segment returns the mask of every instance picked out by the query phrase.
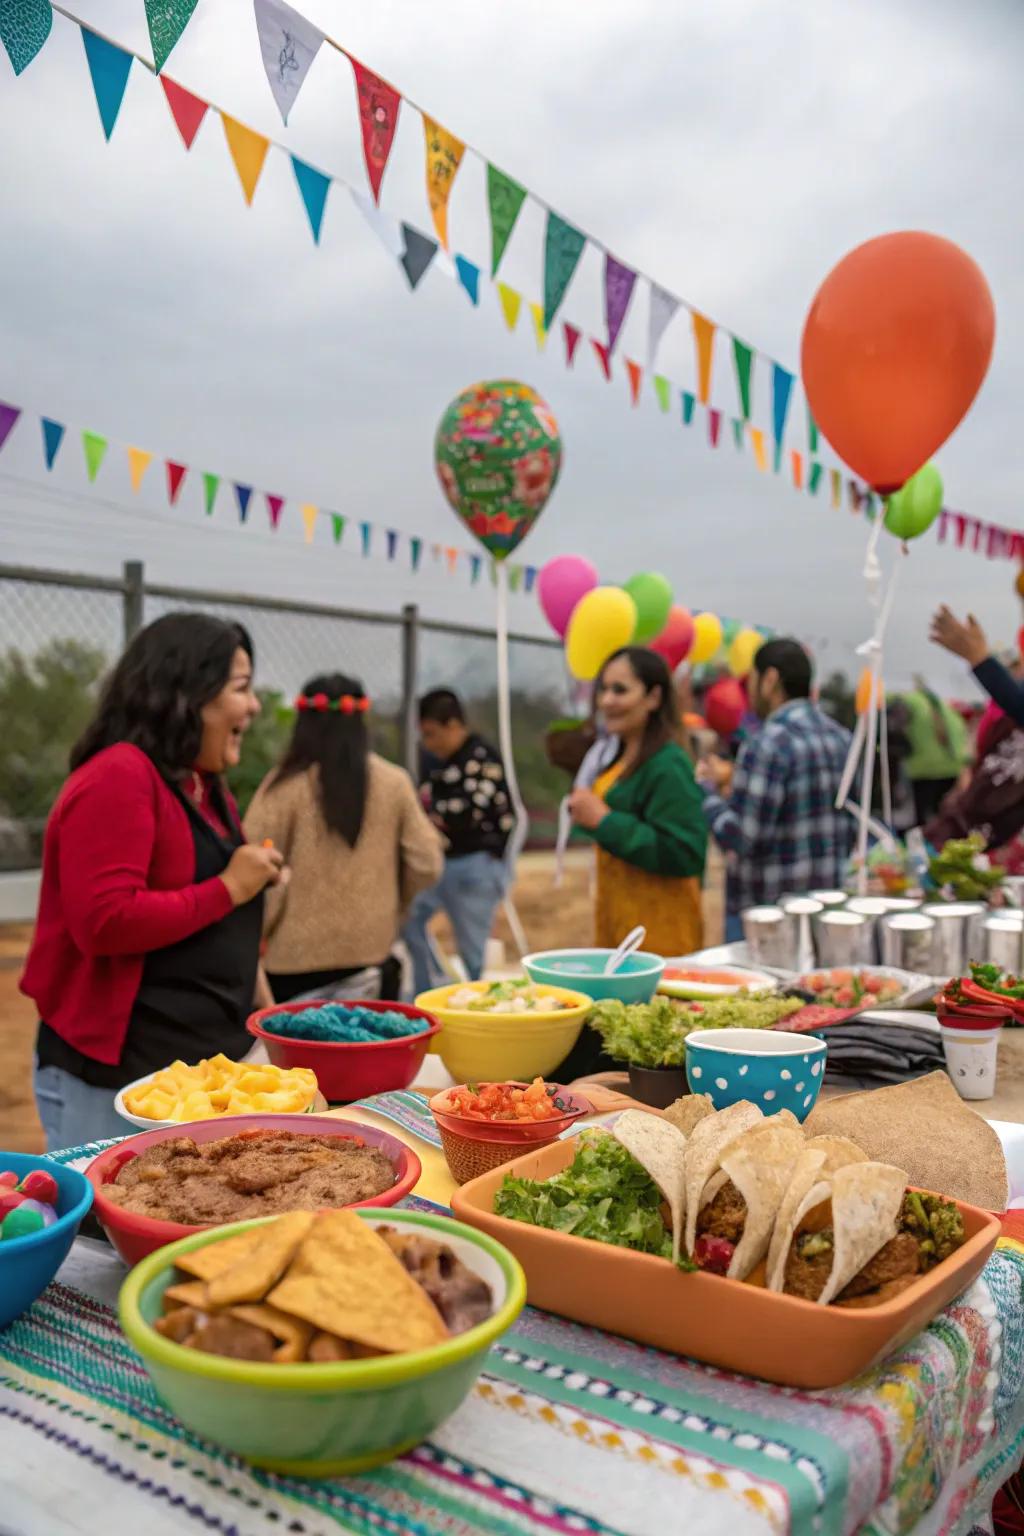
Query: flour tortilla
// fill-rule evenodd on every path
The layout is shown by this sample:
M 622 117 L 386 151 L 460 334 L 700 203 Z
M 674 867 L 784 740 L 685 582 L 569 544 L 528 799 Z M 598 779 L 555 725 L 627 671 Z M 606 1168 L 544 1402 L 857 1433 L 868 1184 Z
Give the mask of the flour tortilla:
M 897 1232 L 899 1215 L 907 1182 L 906 1171 L 887 1164 L 872 1162 L 853 1162 L 837 1168 L 825 1179 L 814 1184 L 797 1208 L 789 1230 L 784 1252 L 788 1254 L 790 1245 L 803 1217 L 826 1200 L 831 1200 L 834 1241 L 832 1270 L 816 1304 L 827 1306 Z M 779 1290 L 782 1284 L 768 1287 Z
M 795 1224 L 795 1214 L 814 1185 L 827 1180 L 835 1170 L 848 1164 L 869 1161 L 867 1155 L 855 1143 L 844 1137 L 823 1135 L 807 1139 L 779 1208 L 768 1251 L 767 1284 L 769 1289 L 781 1291 L 785 1265 Z
M 638 1110 L 629 1110 L 620 1115 L 614 1125 L 612 1134 L 646 1171 L 662 1193 L 671 1213 L 672 1222 L 673 1262 L 678 1260 L 681 1249 L 685 1208 L 684 1157 L 687 1140 L 680 1130 L 664 1119 Z
M 780 1123 L 780 1116 L 774 1116 L 733 1141 L 721 1155 L 721 1171 L 744 1198 L 747 1208 L 743 1234 L 735 1248 L 727 1272 L 727 1278 L 745 1280 L 767 1251 L 780 1205 L 805 1142 L 799 1125 Z
M 705 1200 L 702 1196 L 709 1179 L 715 1171 L 726 1148 L 741 1135 L 763 1121 L 762 1111 L 754 1104 L 742 1100 L 713 1115 L 700 1119 L 687 1142 L 684 1163 L 686 1216 L 685 1221 L 685 1251 L 692 1257 L 695 1242 L 697 1214 Z M 723 1178 L 707 1198 L 711 1198 L 723 1181 Z

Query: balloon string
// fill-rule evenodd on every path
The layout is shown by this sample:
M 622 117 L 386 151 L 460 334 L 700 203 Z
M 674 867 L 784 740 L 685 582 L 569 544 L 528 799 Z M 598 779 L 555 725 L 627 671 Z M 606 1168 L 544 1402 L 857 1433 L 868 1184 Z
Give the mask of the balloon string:
M 525 934 L 510 894 L 518 859 L 528 836 L 529 817 L 519 789 L 512 745 L 510 694 L 508 604 L 508 576 L 504 560 L 496 562 L 496 628 L 499 746 L 515 820 L 505 851 L 507 881 L 504 908 L 520 957 L 529 951 Z

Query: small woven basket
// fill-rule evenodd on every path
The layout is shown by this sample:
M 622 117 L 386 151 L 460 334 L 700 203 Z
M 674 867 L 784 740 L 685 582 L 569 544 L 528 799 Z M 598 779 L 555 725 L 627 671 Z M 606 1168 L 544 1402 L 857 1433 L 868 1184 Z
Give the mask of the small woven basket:
M 473 1140 L 437 1125 L 448 1167 L 457 1184 L 462 1185 L 495 1168 L 512 1161 L 528 1152 L 537 1151 L 558 1139 L 557 1135 L 542 1141 L 496 1142 Z

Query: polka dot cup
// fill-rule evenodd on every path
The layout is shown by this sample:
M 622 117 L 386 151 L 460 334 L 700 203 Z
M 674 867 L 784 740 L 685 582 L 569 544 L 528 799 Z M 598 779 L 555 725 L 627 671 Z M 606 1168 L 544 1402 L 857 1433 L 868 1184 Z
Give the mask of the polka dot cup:
M 766 1116 L 786 1108 L 803 1122 L 817 1099 L 825 1071 L 827 1044 L 814 1036 L 771 1030 L 727 1028 L 693 1031 L 686 1039 L 686 1076 L 691 1092 L 709 1094 L 718 1111 L 742 1099 L 757 1105 Z

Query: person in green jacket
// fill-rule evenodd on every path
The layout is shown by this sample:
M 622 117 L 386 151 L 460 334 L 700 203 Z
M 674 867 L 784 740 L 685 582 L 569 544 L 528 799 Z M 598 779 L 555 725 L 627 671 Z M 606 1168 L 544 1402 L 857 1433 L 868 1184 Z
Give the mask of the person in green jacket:
M 628 646 L 614 653 L 605 663 L 597 681 L 595 703 L 608 732 L 619 738 L 620 752 L 589 789 L 577 787 L 568 800 L 574 821 L 597 843 L 597 882 L 595 912 L 595 945 L 612 948 L 639 922 L 647 929 L 644 949 L 670 957 L 691 953 L 702 946 L 701 883 L 706 856 L 707 830 L 691 760 L 682 743 L 685 739 L 669 670 L 663 657 L 642 647 Z
M 932 692 L 921 678 L 916 677 L 914 691 L 902 695 L 900 700 L 906 712 L 905 733 L 909 741 L 910 753 L 904 760 L 903 769 L 912 787 L 917 825 L 923 825 L 935 816 L 945 796 L 952 790 L 971 757 L 968 727 L 955 709 Z

